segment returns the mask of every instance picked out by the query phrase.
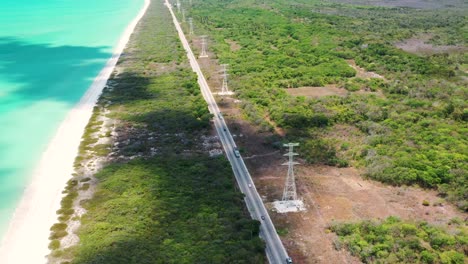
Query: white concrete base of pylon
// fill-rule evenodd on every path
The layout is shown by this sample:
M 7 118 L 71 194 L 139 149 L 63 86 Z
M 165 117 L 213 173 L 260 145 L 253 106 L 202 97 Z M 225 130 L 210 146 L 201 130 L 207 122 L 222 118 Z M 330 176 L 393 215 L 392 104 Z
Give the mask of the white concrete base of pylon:
M 305 206 L 302 200 L 292 200 L 288 201 L 277 201 L 273 202 L 273 205 L 277 212 L 280 213 L 297 212 L 306 210 Z
M 215 94 L 223 96 L 226 95 L 232 95 L 235 93 L 231 91 L 227 91 L 229 92 L 219 92 Z

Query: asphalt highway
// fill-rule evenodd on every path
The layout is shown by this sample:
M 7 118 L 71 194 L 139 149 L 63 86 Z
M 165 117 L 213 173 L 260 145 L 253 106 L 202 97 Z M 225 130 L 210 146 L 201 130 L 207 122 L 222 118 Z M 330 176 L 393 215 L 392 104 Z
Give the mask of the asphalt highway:
M 189 59 L 190 64 L 193 70 L 198 76 L 198 82 L 200 86 L 202 94 L 208 105 L 209 110 L 214 116 L 213 121 L 218 134 L 221 141 L 227 157 L 232 166 L 233 171 L 240 189 L 245 195 L 244 199 L 252 218 L 261 221 L 260 235 L 266 243 L 266 254 L 269 262 L 273 264 L 286 263 L 287 253 L 279 237 L 268 213 L 257 191 L 246 166 L 240 154 L 235 152 L 237 148 L 236 144 L 225 122 L 203 74 L 186 38 L 168 0 L 165 0 L 173 19 L 174 24 L 178 32 L 181 41 Z

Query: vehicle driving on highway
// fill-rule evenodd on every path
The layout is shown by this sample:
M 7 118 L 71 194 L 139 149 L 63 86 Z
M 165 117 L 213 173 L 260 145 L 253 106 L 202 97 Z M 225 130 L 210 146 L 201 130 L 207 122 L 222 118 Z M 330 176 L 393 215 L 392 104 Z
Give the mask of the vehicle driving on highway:
M 252 179 L 242 159 L 239 151 L 236 147 L 235 142 L 225 122 L 222 114 L 218 107 L 200 67 L 181 28 L 173 11 L 169 9 L 183 46 L 191 63 L 192 69 L 198 76 L 198 82 L 204 98 L 208 104 L 209 111 L 218 117 L 214 123 L 219 132 L 219 137 L 225 150 L 232 151 L 227 157 L 232 166 L 234 174 L 239 185 L 247 183 L 253 185 Z M 272 263 L 282 263 L 288 255 L 278 235 L 274 226 L 271 221 L 263 221 L 260 227 L 267 248 L 266 253 Z M 259 214 L 262 220 L 266 220 L 265 216 L 269 213 L 263 203 L 261 198 L 253 187 L 249 192 L 246 192 L 245 201 L 252 215 L 256 220 Z M 166 5 L 169 6 L 169 1 L 166 0 Z M 232 158 L 232 154 L 234 154 L 235 159 Z
M 237 158 L 241 157 L 240 156 L 240 153 L 238 149 L 234 149 L 234 153 Z

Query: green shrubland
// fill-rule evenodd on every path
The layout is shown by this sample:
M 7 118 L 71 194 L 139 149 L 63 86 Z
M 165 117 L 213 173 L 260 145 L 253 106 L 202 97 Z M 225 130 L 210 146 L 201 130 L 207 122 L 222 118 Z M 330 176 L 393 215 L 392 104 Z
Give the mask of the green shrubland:
M 93 199 L 83 205 L 89 212 L 82 217 L 80 236 L 81 241 L 73 263 L 148 263 L 262 263 L 264 246 L 259 236 L 260 222 L 248 219 L 243 211 L 243 196 L 237 191 L 228 162 L 223 158 L 195 157 L 185 158 L 178 156 L 140 160 L 135 160 L 128 163 L 109 166 L 98 173 L 97 177 L 100 182 Z
M 140 23 L 119 63 L 119 74 L 114 74 L 99 100 L 98 104 L 87 128 L 80 149 L 81 154 L 76 163 L 78 170 L 92 156 L 101 156 L 109 158 L 93 179 L 84 176 L 78 171 L 67 186 L 60 211 L 63 222 L 67 221 L 74 212 L 72 205 L 81 192 L 93 186 L 94 194 L 91 199 L 81 200 L 80 204 L 87 212 L 79 218 L 81 225 L 77 233 L 80 239 L 79 244 L 64 249 L 60 247 L 60 238 L 66 235 L 66 223 L 60 223 L 52 226 L 51 259 L 71 263 L 264 263 L 264 244 L 259 235 L 260 222 L 251 219 L 244 205 L 243 196 L 237 188 L 230 165 L 224 157 L 210 157 L 203 145 L 203 137 L 210 137 L 210 114 L 200 92 L 196 76 L 191 70 L 177 36 L 167 9 L 161 1 L 153 1 L 147 13 Z M 109 144 L 91 145 L 97 142 L 93 135 L 102 124 L 98 120 L 104 109 L 115 125 L 115 135 Z
M 230 65 L 230 86 L 243 102 L 243 110 L 247 118 L 264 130 L 271 130 L 264 117 L 269 117 L 275 124 L 285 129 L 289 138 L 303 143 L 299 153 L 309 162 L 343 166 L 349 164 L 365 167 L 365 176 L 393 185 L 416 185 L 437 190 L 464 211 L 468 210 L 467 146 L 468 122 L 466 74 L 467 56 L 462 52 L 437 52 L 424 55 L 411 54 L 396 47 L 395 43 L 413 37 L 429 38 L 426 42 L 436 45 L 456 45 L 466 48 L 466 5 L 433 9 L 422 9 L 355 5 L 324 1 L 229 0 L 225 1 L 204 0 L 195 2 L 189 11 L 200 34 L 210 35 L 210 47 L 219 61 Z M 358 145 L 348 142 L 356 153 L 351 160 L 343 160 L 343 154 L 338 147 L 343 143 L 330 141 L 327 136 L 339 124 L 357 127 L 363 132 L 365 139 Z M 305 86 L 321 86 L 332 83 L 349 91 L 348 95 L 317 98 L 292 97 L 283 89 Z M 384 78 L 357 78 L 355 70 L 346 62 L 352 58 L 361 68 L 381 74 Z M 234 50 L 230 49 L 233 42 L 239 47 Z
M 468 246 L 468 236 L 466 227 L 462 224 L 450 232 L 441 228 L 429 225 L 425 222 L 410 222 L 402 221 L 394 217 L 390 217 L 385 220 L 380 222 L 365 221 L 357 223 L 335 224 L 330 229 L 337 234 L 339 238 L 335 243 L 335 248 L 339 249 L 344 246 L 354 255 L 358 257 L 365 263 L 431 263 L 464 264 L 466 260 L 465 254 Z

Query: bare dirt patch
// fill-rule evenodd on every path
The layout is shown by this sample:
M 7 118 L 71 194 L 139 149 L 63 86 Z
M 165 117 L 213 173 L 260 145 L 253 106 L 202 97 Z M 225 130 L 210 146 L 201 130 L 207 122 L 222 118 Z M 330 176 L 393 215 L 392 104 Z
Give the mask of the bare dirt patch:
M 225 42 L 229 44 L 230 46 L 230 50 L 233 51 L 237 51 L 241 49 L 241 46 L 235 41 L 227 39 L 225 39 Z
M 344 97 L 352 94 L 347 90 L 335 84 L 330 84 L 322 87 L 309 87 L 289 88 L 285 89 L 287 93 L 293 96 L 304 96 L 310 98 L 319 98 L 327 96 L 337 96 Z M 356 70 L 356 78 L 367 79 L 376 78 L 386 80 L 383 76 L 373 72 L 367 71 L 363 68 L 359 67 L 354 60 L 346 60 L 349 66 Z M 373 92 L 368 89 L 361 89 L 352 93 L 364 94 L 375 94 L 376 96 L 383 97 L 383 93 L 380 91 Z
M 468 51 L 468 47 L 458 46 L 437 46 L 427 43 L 431 37 L 430 35 L 423 35 L 415 37 L 399 42 L 395 43 L 395 46 L 407 52 L 412 53 L 419 55 L 430 55 L 440 53 L 452 53 L 459 52 L 459 53 Z
M 286 230 L 287 234 L 282 236 L 283 242 L 294 259 L 301 263 L 359 263 L 361 262 L 343 250 L 337 251 L 334 247 L 335 235 L 329 232 L 327 228 L 336 221 L 355 221 L 369 219 L 383 219 L 389 216 L 396 216 L 408 220 L 423 220 L 435 225 L 446 225 L 451 218 L 458 217 L 463 219 L 467 216 L 437 197 L 437 193 L 412 187 L 390 187 L 377 182 L 363 179 L 359 170 L 354 168 L 338 168 L 326 166 L 313 166 L 301 165 L 297 167 L 298 171 L 297 183 L 298 193 L 308 207 L 308 211 L 298 213 L 280 214 L 270 211 L 276 226 L 279 230 Z M 278 156 L 277 162 L 256 162 L 264 165 L 253 169 L 256 184 L 261 195 L 269 202 L 280 199 L 286 173 L 286 168 L 279 166 L 285 159 Z M 429 201 L 429 206 L 422 205 L 423 200 Z
M 367 71 L 363 68 L 359 67 L 354 60 L 347 60 L 349 66 L 356 70 L 356 77 L 365 79 L 370 78 L 375 78 L 384 79 L 384 77 L 376 73 Z
M 392 215 L 396 215 L 404 219 L 412 220 L 413 219 L 424 220 L 436 225 L 443 224 L 447 224 L 449 220 L 455 217 L 463 217 L 464 215 L 451 205 L 447 204 L 438 197 L 436 192 L 424 190 L 413 187 L 395 187 L 387 186 L 378 182 L 362 179 L 360 170 L 353 168 L 338 168 L 326 166 L 308 166 L 304 165 L 299 169 L 298 184 L 298 189 L 305 194 L 305 200 L 313 199 L 320 211 L 322 217 L 324 221 L 330 223 L 335 220 L 357 220 L 373 218 L 385 218 Z M 425 206 L 422 204 L 423 200 L 428 200 L 431 206 Z M 442 205 L 432 206 L 441 202 Z
M 288 94 L 295 96 L 303 96 L 311 98 L 318 98 L 326 96 L 339 96 L 343 97 L 347 95 L 349 92 L 343 88 L 339 88 L 334 85 L 327 85 L 323 87 L 307 87 L 291 88 L 285 89 Z

